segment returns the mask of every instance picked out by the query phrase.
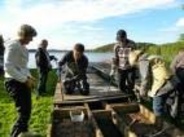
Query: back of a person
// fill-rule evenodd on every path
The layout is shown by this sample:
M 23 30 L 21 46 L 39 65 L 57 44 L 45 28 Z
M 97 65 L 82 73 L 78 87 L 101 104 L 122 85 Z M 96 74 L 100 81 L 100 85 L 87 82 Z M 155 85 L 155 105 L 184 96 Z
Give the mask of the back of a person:
M 151 72 L 153 77 L 153 81 L 151 89 L 151 96 L 154 96 L 158 91 L 158 89 L 162 87 L 165 82 L 170 78 L 170 74 L 168 69 L 166 67 L 164 60 L 159 56 L 149 56 L 148 59 L 150 63 Z

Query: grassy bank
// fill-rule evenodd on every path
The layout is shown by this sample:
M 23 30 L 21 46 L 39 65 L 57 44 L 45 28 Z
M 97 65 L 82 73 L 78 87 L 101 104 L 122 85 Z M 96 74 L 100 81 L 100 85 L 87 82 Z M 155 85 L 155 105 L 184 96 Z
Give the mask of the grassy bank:
M 52 101 L 57 79 L 56 75 L 55 70 L 54 70 L 50 72 L 49 75 L 47 86 L 47 94 L 39 99 L 40 100 L 36 100 L 35 94 L 35 90 L 32 94 L 32 102 L 33 100 L 32 113 L 30 123 L 30 130 L 34 131 L 39 133 L 44 137 L 46 136 L 47 126 L 50 121 L 50 116 L 52 108 Z M 12 125 L 15 120 L 16 116 L 16 111 L 12 100 L 8 95 L 4 88 L 4 83 L 3 85 L 4 80 L 2 76 L 0 78 L 0 137 L 8 137 L 10 132 L 11 128 Z M 37 71 L 35 70 L 31 70 L 33 76 L 38 77 L 37 75 Z

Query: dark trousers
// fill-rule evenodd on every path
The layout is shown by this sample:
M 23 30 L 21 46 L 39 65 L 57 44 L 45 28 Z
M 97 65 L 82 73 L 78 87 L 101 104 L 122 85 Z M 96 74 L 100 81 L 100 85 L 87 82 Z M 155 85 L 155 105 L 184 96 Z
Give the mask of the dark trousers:
M 87 83 L 87 79 L 81 79 L 75 80 L 67 78 L 68 79 L 64 81 L 63 86 L 64 84 L 64 89 L 66 94 L 71 94 L 76 91 L 74 90 L 77 89 L 78 89 L 82 95 L 88 95 L 89 93 L 89 86 L 90 86 L 88 82 Z
M 31 92 L 29 88 L 23 83 L 21 83 L 15 80 L 11 79 L 12 80 L 6 80 L 5 83 L 5 87 L 10 96 L 11 97 L 12 97 L 16 107 L 18 113 L 18 117 L 12 129 L 11 133 L 11 137 L 17 137 L 21 132 L 25 132 L 28 131 L 28 123 L 30 118 L 31 112 Z
M 119 68 L 118 73 L 118 84 L 119 88 L 122 92 L 127 93 L 133 94 L 133 90 L 135 83 L 135 75 L 136 71 L 135 68 L 131 68 L 131 69 L 124 70 L 120 70 Z
M 184 69 L 180 68 L 179 67 L 176 71 L 176 74 L 178 78 L 179 78 L 181 82 L 179 83 L 178 88 L 181 94 L 182 92 L 183 94 L 184 88 Z
M 41 95 L 41 94 L 46 92 L 46 85 L 48 76 L 48 72 L 50 72 L 46 69 L 47 70 L 41 69 L 39 67 L 38 71 L 39 75 L 39 80 L 37 90 L 38 93 L 36 94 L 40 95 Z
M 179 92 L 179 115 L 184 115 L 184 68 L 179 68 L 176 70 L 176 74 L 180 80 L 180 82 L 177 88 Z

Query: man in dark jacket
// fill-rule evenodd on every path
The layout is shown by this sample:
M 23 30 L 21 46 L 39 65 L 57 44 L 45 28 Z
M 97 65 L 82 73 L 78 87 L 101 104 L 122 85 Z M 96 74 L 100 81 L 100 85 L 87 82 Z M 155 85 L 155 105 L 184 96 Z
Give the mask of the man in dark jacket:
M 49 70 L 51 70 L 52 69 L 51 62 L 49 61 L 54 60 L 58 60 L 53 56 L 49 56 L 49 53 L 47 51 L 48 41 L 45 39 L 43 39 L 40 44 L 38 49 L 35 55 L 37 68 L 38 68 L 39 76 L 39 81 L 37 89 L 38 95 L 38 96 L 41 95 L 41 94 L 46 92 L 46 84 Z
M 175 75 L 179 78 L 180 82 L 177 87 L 177 88 L 179 92 L 179 115 L 181 115 L 181 117 L 184 113 L 183 114 L 184 110 L 184 100 L 183 102 L 184 98 L 184 48 L 180 49 L 180 50 L 178 54 L 177 54 L 171 63 L 170 67 L 172 71 L 174 74 Z
M 84 45 L 80 43 L 76 43 L 78 44 L 75 44 L 74 49 L 65 54 L 63 58 L 59 61 L 59 71 L 61 74 L 62 66 L 65 65 L 66 65 L 65 81 L 64 79 L 63 83 L 64 87 L 66 95 L 67 94 L 71 94 L 76 90 L 74 89 L 78 89 L 82 95 L 88 95 L 89 93 L 89 85 L 87 81 L 86 70 L 87 72 L 88 63 L 88 59 L 83 53 L 85 49 L 84 50 Z M 59 77 L 60 79 L 60 75 L 59 73 Z

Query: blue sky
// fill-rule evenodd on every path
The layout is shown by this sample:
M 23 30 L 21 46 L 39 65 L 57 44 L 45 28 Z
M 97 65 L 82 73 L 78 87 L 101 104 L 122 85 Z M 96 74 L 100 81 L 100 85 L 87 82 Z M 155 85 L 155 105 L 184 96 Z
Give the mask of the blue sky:
M 184 33 L 184 10 L 181 8 L 184 3 L 182 0 L 111 0 L 10 0 L 0 0 L 0 33 L 4 36 L 5 40 L 11 38 L 15 37 L 17 29 L 20 25 L 25 23 L 30 24 L 36 28 L 38 32 L 38 36 L 31 42 L 28 48 L 36 48 L 40 41 L 45 38 L 49 40 L 49 48 L 60 49 L 71 49 L 76 42 L 82 42 L 88 50 L 102 45 L 115 42 L 115 36 L 118 29 L 126 29 L 129 38 L 137 42 L 150 42 L 159 44 L 163 43 L 176 41 L 181 33 Z

